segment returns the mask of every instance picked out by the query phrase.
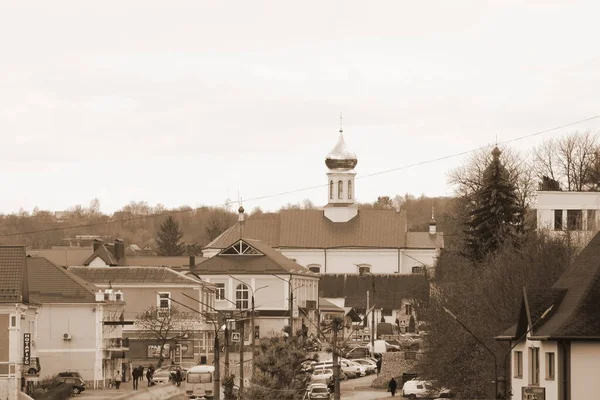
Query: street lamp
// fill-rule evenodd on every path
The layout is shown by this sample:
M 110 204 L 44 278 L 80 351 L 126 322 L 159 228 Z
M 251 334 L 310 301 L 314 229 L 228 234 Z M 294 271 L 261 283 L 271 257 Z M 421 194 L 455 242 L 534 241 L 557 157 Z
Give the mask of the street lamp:
M 293 336 L 294 331 L 293 328 L 293 292 L 298 289 L 303 287 L 306 286 L 302 284 L 292 289 L 292 276 L 291 274 L 289 280 L 284 279 L 274 274 L 271 275 L 273 276 L 287 283 L 288 283 L 288 290 L 289 294 L 288 301 L 288 306 L 290 315 L 289 315 L 290 337 Z
M 476 335 L 461 321 L 451 311 L 444 307 L 442 307 L 445 312 L 451 317 L 459 324 L 478 342 L 493 356 L 494 362 L 494 379 L 495 389 L 494 397 L 497 397 L 498 393 L 498 375 L 497 370 L 498 368 L 497 357 L 494 351 L 493 351 Z
M 255 365 L 255 353 L 254 355 L 255 349 L 255 319 L 254 321 L 255 315 L 255 293 L 262 289 L 269 287 L 269 285 L 262 286 L 256 289 L 254 289 L 249 285 L 242 281 L 230 275 L 229 277 L 247 286 L 251 291 L 251 334 L 252 338 L 251 342 L 252 360 L 252 373 L 254 373 Z
M 371 318 L 371 351 L 374 355 L 375 350 L 374 346 L 375 324 L 375 283 L 374 274 L 373 274 L 365 268 L 355 264 L 359 269 L 359 276 L 362 277 L 369 275 L 371 276 L 372 290 L 373 303 L 373 307 Z M 368 310 L 368 303 L 367 308 Z

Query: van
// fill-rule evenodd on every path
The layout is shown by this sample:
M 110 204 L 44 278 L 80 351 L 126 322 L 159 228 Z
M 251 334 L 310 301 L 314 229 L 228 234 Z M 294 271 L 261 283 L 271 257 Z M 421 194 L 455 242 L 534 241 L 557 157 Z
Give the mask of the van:
M 185 390 L 186 397 L 189 399 L 213 399 L 213 382 L 214 366 L 199 365 L 193 367 L 188 370 L 186 375 Z
M 402 396 L 411 399 L 419 399 L 423 398 L 426 399 L 433 398 L 436 394 L 431 382 L 413 379 L 404 383 L 402 390 Z

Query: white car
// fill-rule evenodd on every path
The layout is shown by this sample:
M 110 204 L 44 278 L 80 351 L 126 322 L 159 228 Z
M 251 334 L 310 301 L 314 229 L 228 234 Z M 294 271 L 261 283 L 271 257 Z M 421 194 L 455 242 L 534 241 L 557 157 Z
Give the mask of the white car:
M 433 386 L 430 382 L 414 379 L 404 383 L 402 390 L 402 397 L 405 397 L 409 399 L 419 399 L 423 398 L 426 399 L 434 398 L 437 394 Z
M 169 383 L 171 378 L 171 374 L 170 371 L 166 370 L 158 370 L 160 371 L 155 371 L 152 378 L 152 382 L 157 385 Z
M 365 367 L 359 364 L 352 361 L 344 359 L 340 361 L 341 368 L 343 372 L 347 375 L 355 375 L 355 377 L 362 377 L 367 375 Z
M 331 399 L 331 394 L 326 384 L 320 383 L 315 383 L 308 386 L 305 398 L 307 400 L 319 400 L 324 399 L 328 400 Z
M 333 374 L 333 370 L 324 368 L 322 369 L 317 369 L 312 373 L 311 377 L 311 381 L 314 382 L 327 382 L 332 378 Z
M 376 362 L 373 361 L 369 359 L 354 359 L 352 361 L 364 367 L 365 369 L 367 374 L 371 374 L 376 373 L 377 369 L 377 367 Z

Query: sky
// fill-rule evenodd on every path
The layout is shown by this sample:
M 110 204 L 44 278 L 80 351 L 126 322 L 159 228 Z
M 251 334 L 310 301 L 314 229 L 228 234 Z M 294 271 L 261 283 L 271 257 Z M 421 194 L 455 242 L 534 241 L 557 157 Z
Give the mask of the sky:
M 356 195 L 359 202 L 374 201 L 378 196 L 402 194 L 441 196 L 454 194 L 446 179 L 449 171 L 465 161 L 465 156 L 423 163 L 600 115 L 600 24 L 596 23 L 600 5 L 597 1 L 352 1 L 116 1 L 86 2 L 76 1 L 28 2 L 0 0 L 0 213 L 37 208 L 57 211 L 98 198 L 103 212 L 112 213 L 133 200 L 173 207 L 219 206 L 242 197 L 245 208 L 273 209 L 308 198 L 318 206 L 327 202 L 325 157 L 337 141 L 341 112 L 345 140 L 358 157 Z M 578 130 L 600 130 L 599 118 L 509 144 L 525 152 L 542 141 Z

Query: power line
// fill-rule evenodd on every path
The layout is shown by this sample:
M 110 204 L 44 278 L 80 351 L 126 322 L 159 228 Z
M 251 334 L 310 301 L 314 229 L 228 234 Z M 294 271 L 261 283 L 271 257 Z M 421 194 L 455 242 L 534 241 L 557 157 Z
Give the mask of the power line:
M 175 210 L 159 214 L 145 215 L 94 223 L 90 223 L 64 227 L 57 227 L 30 231 L 0 234 L 0 237 L 11 237 L 32 234 L 74 229 L 93 227 L 124 222 L 128 222 L 175 215 L 196 211 L 206 207 L 206 206 L 186 210 Z M 487 148 L 489 146 L 485 145 L 477 148 L 423 161 L 365 175 L 358 176 L 354 179 L 362 179 L 385 174 L 440 161 L 465 155 Z M 533 137 L 600 118 L 600 114 L 591 117 L 561 125 L 556 127 L 536 132 L 497 143 L 499 144 L 507 144 Z M 327 187 L 327 183 L 313 186 L 301 188 L 245 199 L 244 202 L 251 202 L 315 189 Z M 236 201 L 230 201 L 212 207 L 223 207 L 232 204 L 240 203 L 240 200 Z

